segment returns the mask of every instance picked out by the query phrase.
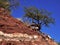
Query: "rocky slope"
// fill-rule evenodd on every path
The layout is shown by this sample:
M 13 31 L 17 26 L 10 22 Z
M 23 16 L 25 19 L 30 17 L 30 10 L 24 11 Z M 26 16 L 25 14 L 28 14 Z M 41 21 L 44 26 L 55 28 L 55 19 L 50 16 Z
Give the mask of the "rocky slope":
M 45 35 L 44 33 L 40 33 L 31 29 L 32 28 L 28 28 L 28 26 L 21 21 L 14 18 L 12 16 L 8 14 L 8 11 L 6 11 L 2 8 L 0 8 L 0 45 L 57 45 L 57 43 L 48 36 L 50 35 Z

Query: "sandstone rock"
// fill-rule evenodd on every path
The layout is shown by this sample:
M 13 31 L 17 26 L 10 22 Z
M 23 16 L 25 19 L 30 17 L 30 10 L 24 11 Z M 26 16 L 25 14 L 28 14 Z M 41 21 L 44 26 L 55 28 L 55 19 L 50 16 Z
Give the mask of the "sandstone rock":
M 51 39 L 48 35 L 46 36 L 43 34 L 31 29 L 32 28 L 28 28 L 28 26 L 19 20 L 14 18 L 10 15 L 9 16 L 8 12 L 0 8 L 0 45 L 58 45 L 55 41 Z

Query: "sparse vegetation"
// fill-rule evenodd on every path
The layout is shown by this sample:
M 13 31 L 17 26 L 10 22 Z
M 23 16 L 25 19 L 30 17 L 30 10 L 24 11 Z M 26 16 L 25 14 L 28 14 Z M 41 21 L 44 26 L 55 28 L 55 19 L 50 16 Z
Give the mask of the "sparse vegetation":
M 14 9 L 15 7 L 19 5 L 19 4 L 18 0 L 0 0 L 0 7 L 4 8 L 5 9 L 10 11 L 12 6 Z

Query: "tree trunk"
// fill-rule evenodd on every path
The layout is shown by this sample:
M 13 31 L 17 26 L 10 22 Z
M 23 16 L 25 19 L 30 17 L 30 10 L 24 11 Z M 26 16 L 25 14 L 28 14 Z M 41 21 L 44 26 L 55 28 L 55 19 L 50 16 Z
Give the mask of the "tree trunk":
M 41 29 L 41 22 L 40 24 L 39 20 L 37 20 L 38 30 L 39 32 Z

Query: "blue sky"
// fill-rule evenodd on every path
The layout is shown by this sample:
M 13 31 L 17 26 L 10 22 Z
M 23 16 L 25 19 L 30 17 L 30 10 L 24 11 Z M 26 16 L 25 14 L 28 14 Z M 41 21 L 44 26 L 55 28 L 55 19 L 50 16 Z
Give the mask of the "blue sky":
M 49 28 L 45 27 L 42 28 L 42 32 L 43 32 L 50 35 L 55 41 L 60 42 L 60 0 L 20 0 L 20 5 L 17 9 L 13 10 L 12 11 L 12 16 L 16 18 L 22 18 L 23 14 L 24 16 L 24 12 L 23 9 L 24 11 L 23 7 L 25 6 L 29 7 L 30 6 L 34 6 L 40 9 L 45 9 L 52 13 L 52 17 L 55 18 L 55 25 L 50 25 L 50 27 Z

